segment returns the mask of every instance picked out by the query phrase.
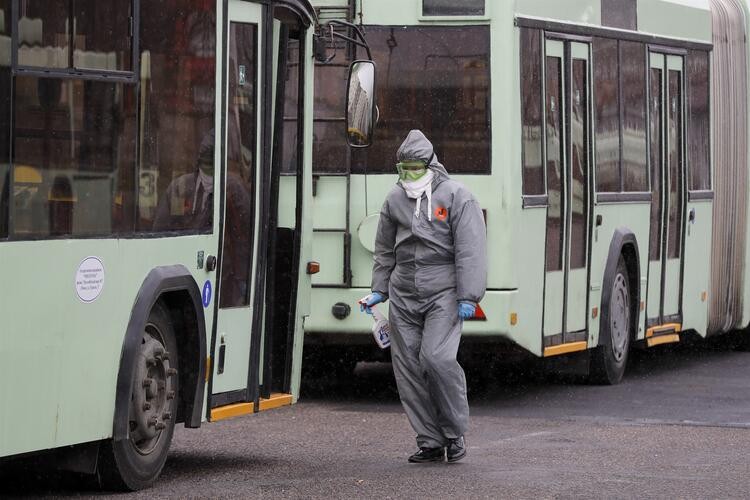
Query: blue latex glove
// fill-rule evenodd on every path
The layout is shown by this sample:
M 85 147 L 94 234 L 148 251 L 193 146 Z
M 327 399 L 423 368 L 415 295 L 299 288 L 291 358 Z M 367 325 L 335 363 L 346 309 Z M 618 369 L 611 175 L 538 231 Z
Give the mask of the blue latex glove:
M 372 315 L 371 307 L 377 304 L 381 303 L 385 301 L 385 297 L 378 292 L 374 292 L 368 296 L 366 302 L 360 304 L 360 311 Z
M 458 315 L 461 320 L 465 320 L 471 318 L 475 315 L 476 310 L 476 306 L 474 303 L 466 302 L 460 302 L 458 306 Z

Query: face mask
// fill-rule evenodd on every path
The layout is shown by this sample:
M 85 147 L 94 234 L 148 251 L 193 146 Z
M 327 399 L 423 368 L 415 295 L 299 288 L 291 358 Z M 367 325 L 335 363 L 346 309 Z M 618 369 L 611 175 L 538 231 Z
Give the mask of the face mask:
M 399 162 L 396 166 L 400 180 L 407 182 L 418 180 L 426 174 L 427 170 L 425 162 L 418 160 L 410 161 Z
M 212 177 L 213 177 L 214 173 L 214 167 L 213 162 L 205 162 L 201 161 L 200 163 L 199 161 L 199 168 L 202 173 L 207 176 Z

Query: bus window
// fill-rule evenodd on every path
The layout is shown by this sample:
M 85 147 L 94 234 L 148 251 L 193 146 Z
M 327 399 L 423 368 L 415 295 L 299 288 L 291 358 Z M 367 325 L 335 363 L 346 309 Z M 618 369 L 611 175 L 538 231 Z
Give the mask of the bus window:
M 372 147 L 352 152 L 352 170 L 356 173 L 393 173 L 394 153 L 410 129 L 421 129 L 436 144 L 439 157 L 451 173 L 489 174 L 491 138 L 490 125 L 490 31 L 488 26 L 432 27 L 411 26 L 403 27 L 367 26 L 367 37 L 378 72 L 377 100 L 380 116 L 376 140 Z
M 620 29 L 637 30 L 637 7 L 636 0 L 601 0 L 601 18 L 602 26 L 606 26 Z
M 315 118 L 313 132 L 313 166 L 315 173 L 346 173 L 349 167 L 347 159 L 349 155 L 349 146 L 340 138 L 344 120 L 345 97 L 348 63 L 335 60 L 331 63 L 316 65 L 314 78 L 315 78 L 314 100 Z
M 558 57 L 546 56 L 546 167 L 547 189 L 549 199 L 547 233 L 546 271 L 553 271 L 562 270 L 564 229 L 563 224 L 563 167 L 564 147 L 563 126 L 562 83 L 562 60 Z
M 299 83 L 299 40 L 288 38 L 286 42 L 286 55 L 285 66 L 286 70 L 285 93 L 283 124 L 283 134 L 282 161 L 281 166 L 282 172 L 289 173 L 297 173 L 297 143 L 298 121 Z
M 621 57 L 621 70 L 622 114 L 623 118 L 622 127 L 622 163 L 623 187 L 624 191 L 631 191 L 644 192 L 648 191 L 648 181 L 646 137 L 646 56 L 645 47 L 642 43 L 621 41 L 620 45 Z
M 118 185 L 121 179 L 132 179 L 135 160 L 135 86 L 118 83 L 23 76 L 16 78 L 15 90 L 14 157 L 14 235 L 21 238 L 33 238 L 55 236 L 84 236 L 118 234 L 133 231 L 128 221 L 133 218 L 116 219 L 118 193 L 123 186 Z
M 230 28 L 228 129 L 225 227 L 221 279 L 220 308 L 248 306 L 250 299 L 250 271 L 252 267 L 255 213 L 257 142 L 257 69 L 256 52 L 257 25 L 232 22 Z M 240 79 L 236 68 L 244 68 L 246 74 Z
M 522 118 L 523 176 L 523 195 L 541 195 L 545 194 L 544 179 L 544 174 L 542 166 L 542 129 L 541 100 L 542 91 L 541 76 L 541 32 L 537 30 L 522 28 L 521 33 L 520 46 Z
M 0 136 L 0 239 L 8 238 L 9 230 L 10 174 L 10 141 L 11 85 L 11 74 L 10 63 L 11 59 L 10 44 L 2 43 L 0 47 L 0 130 L 4 131 L 4 136 Z M 11 31 L 9 10 L 10 0 L 0 0 L 0 11 L 5 24 L 0 24 L 0 40 L 9 40 Z
M 70 3 L 68 0 L 34 0 L 29 2 L 24 2 L 19 13 L 18 28 L 18 64 L 22 66 L 40 66 L 50 68 L 68 68 L 70 64 L 69 57 L 71 32 L 68 20 Z
M 481 16 L 485 14 L 485 0 L 464 0 L 457 2 L 454 0 L 422 0 L 422 12 L 423 16 Z
M 73 3 L 66 0 L 32 0 L 21 3 L 18 24 L 18 65 L 64 69 L 72 68 L 114 71 L 132 71 L 132 44 L 131 31 L 132 2 L 92 0 L 77 0 Z M 74 33 L 70 28 L 73 19 Z
M 75 68 L 105 70 L 132 71 L 132 40 L 130 34 L 130 19 L 132 15 L 132 7 L 131 2 L 111 0 L 107 1 L 97 0 L 77 0 L 72 3 L 74 7 L 73 14 L 75 21 L 75 27 L 74 54 L 73 59 Z
M 178 2 L 163 0 L 142 2 L 140 22 L 141 80 L 142 135 L 139 161 L 138 230 L 144 232 L 180 231 L 184 232 L 211 231 L 213 227 L 212 209 L 206 199 L 197 200 L 200 183 L 204 195 L 213 188 L 215 166 L 213 154 L 212 130 L 214 126 L 216 24 L 214 6 L 203 0 L 193 0 Z
M 618 41 L 612 39 L 594 38 L 592 46 L 593 50 L 594 84 L 596 136 L 596 186 L 598 192 L 617 192 L 621 191 L 620 178 L 620 140 L 619 99 L 618 72 Z
M 709 107 L 709 52 L 690 50 L 686 59 L 687 63 L 689 120 L 688 125 L 688 166 L 690 174 L 689 183 L 689 190 L 711 190 L 711 177 L 709 156 L 710 152 Z

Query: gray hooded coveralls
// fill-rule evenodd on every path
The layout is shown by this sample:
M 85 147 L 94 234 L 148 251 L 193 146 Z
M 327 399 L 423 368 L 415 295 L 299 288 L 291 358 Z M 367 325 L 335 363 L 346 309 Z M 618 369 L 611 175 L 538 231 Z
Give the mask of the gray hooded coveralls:
M 401 401 L 411 425 L 417 434 L 418 447 L 436 448 L 448 445 L 446 440 L 461 437 L 467 429 L 469 412 L 464 371 L 456 360 L 461 334 L 462 322 L 458 316 L 459 301 L 481 302 L 486 286 L 486 227 L 479 204 L 466 187 L 450 178 L 434 154 L 432 145 L 422 132 L 413 129 L 397 152 L 398 160 L 423 159 L 434 173 L 432 185 L 432 221 L 427 217 L 428 203 L 423 194 L 419 218 L 415 213 L 416 200 L 408 198 L 404 189 L 399 183 L 389 192 L 381 211 L 375 246 L 372 290 L 390 299 L 389 314 L 393 368 Z

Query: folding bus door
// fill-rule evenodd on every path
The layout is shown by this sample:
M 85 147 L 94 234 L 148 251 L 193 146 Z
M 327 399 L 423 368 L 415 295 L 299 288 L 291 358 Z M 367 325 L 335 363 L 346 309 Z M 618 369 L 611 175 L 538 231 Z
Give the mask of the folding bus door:
M 226 136 L 224 145 L 226 169 L 223 186 L 224 211 L 223 222 L 223 241 L 218 289 L 219 306 L 214 350 L 211 406 L 215 407 L 237 402 L 251 402 L 254 396 L 249 389 L 249 372 L 259 368 L 250 366 L 252 335 L 260 335 L 253 331 L 253 317 L 263 311 L 255 311 L 253 305 L 254 299 L 253 280 L 257 255 L 260 172 L 261 168 L 260 99 L 259 82 L 263 81 L 260 60 L 263 23 L 261 5 L 237 1 L 229 1 L 228 38 L 224 55 L 227 60 L 226 85 Z
M 648 324 L 647 337 L 679 331 L 681 323 L 682 254 L 684 236 L 685 176 L 684 147 L 684 112 L 683 57 L 679 56 L 652 52 L 650 56 L 649 83 L 649 120 L 652 191 L 651 226 L 650 232 L 647 309 Z
M 589 45 L 585 43 L 547 39 L 545 46 L 545 149 L 548 208 L 546 231 L 544 322 L 543 331 L 545 354 L 554 353 L 548 349 L 564 344 L 585 350 L 587 297 L 590 202 L 589 174 L 590 170 L 590 88 Z

